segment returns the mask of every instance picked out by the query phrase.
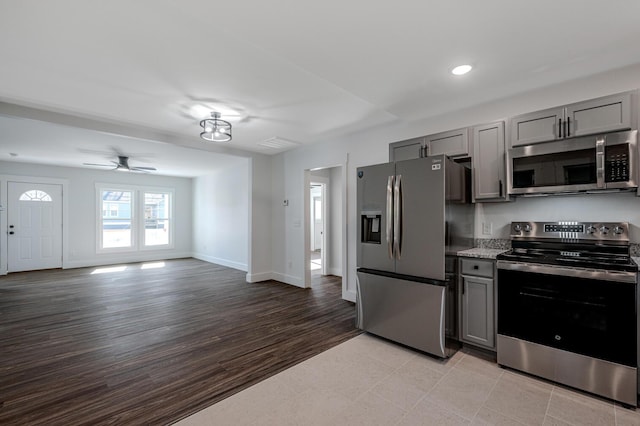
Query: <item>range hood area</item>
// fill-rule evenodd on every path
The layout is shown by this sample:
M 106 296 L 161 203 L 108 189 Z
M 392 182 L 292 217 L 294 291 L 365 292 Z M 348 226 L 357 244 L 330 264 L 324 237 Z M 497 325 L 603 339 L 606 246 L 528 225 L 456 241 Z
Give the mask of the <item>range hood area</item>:
M 637 144 L 637 130 L 595 135 L 515 147 L 508 150 L 507 164 L 509 180 L 508 192 L 514 196 L 535 196 L 548 195 L 630 191 L 638 189 Z

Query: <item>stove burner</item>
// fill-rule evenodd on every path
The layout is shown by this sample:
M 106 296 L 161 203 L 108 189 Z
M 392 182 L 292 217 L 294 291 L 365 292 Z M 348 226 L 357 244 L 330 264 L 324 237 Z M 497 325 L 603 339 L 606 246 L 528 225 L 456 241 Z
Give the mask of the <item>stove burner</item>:
M 587 231 L 594 228 L 594 224 L 582 224 L 578 222 L 563 222 L 553 223 L 531 222 L 513 222 L 512 227 L 512 250 L 497 256 L 497 260 L 507 260 L 513 262 L 554 265 L 573 268 L 592 269 L 607 271 L 626 271 L 635 272 L 638 268 L 634 261 L 630 258 L 628 239 L 609 233 L 600 235 L 596 238 Z M 584 227 L 586 233 L 578 238 L 570 240 L 563 238 L 563 232 L 554 232 L 567 224 L 574 226 Z M 599 226 L 612 229 L 628 229 L 628 223 L 598 223 Z M 529 233 L 525 236 L 521 233 L 527 230 L 524 225 L 528 225 Z

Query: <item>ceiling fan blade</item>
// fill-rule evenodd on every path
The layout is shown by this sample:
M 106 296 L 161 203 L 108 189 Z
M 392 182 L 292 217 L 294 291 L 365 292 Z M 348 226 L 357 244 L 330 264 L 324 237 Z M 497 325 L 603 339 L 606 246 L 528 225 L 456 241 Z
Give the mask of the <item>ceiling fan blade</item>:
M 113 164 L 105 164 L 87 163 L 83 163 L 83 165 L 92 166 L 109 167 L 113 167 Z
M 140 166 L 142 167 L 132 167 L 132 169 L 143 170 L 154 171 L 158 170 L 156 168 L 152 167 L 144 167 Z

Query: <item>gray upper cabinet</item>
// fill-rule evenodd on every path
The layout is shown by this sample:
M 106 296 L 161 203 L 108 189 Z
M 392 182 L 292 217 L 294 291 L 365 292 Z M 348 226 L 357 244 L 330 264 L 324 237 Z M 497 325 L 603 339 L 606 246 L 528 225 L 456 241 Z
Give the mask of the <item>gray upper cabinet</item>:
M 564 114 L 564 108 L 560 107 L 521 115 L 511 119 L 511 147 L 526 145 L 558 139 L 562 136 L 560 131 Z
M 635 126 L 632 111 L 633 92 L 626 92 L 559 107 L 521 115 L 511 118 L 510 123 L 510 146 L 514 147 L 578 136 L 630 129 Z
M 426 142 L 424 137 L 420 137 L 411 139 L 392 143 L 389 144 L 389 162 L 408 160 L 410 159 L 421 158 L 421 151 L 423 146 L 426 146 Z
M 566 107 L 566 113 L 567 129 L 565 137 L 578 136 L 622 130 L 630 129 L 632 127 L 631 114 L 631 102 L 632 96 L 630 91 L 625 93 L 618 94 L 570 105 Z
M 485 200 L 498 201 L 503 201 L 508 199 L 506 188 L 506 175 L 505 140 L 504 121 L 500 121 L 494 123 L 472 127 L 471 130 L 471 144 L 473 148 L 473 195 L 474 201 L 481 201 Z
M 451 131 L 444 132 L 432 135 L 426 136 L 425 139 L 427 146 L 429 156 L 441 154 L 444 154 L 451 157 L 461 157 L 469 155 L 468 128 L 464 128 Z

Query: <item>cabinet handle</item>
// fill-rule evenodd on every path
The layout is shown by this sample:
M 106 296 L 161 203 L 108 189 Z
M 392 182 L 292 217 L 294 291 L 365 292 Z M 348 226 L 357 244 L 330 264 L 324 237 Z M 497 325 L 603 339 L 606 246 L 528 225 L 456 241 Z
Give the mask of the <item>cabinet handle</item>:
M 479 266 L 478 265 L 474 265 L 473 268 L 474 270 L 478 270 L 479 268 Z
M 558 123 L 558 138 L 562 138 L 562 120 L 563 119 L 559 118 Z
M 503 197 L 503 184 L 502 180 L 499 180 L 499 197 Z
M 570 129 L 570 116 L 569 118 L 568 116 L 566 121 L 567 127 L 566 136 L 569 137 L 571 136 Z

